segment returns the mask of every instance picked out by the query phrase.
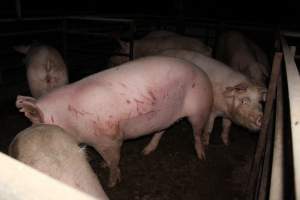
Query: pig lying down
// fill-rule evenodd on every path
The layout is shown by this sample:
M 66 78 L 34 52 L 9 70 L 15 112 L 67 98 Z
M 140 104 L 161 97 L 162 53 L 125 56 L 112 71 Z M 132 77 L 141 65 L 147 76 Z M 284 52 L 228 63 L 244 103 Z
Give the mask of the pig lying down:
M 193 51 L 181 50 L 167 50 L 160 53 L 160 55 L 170 56 L 180 58 L 192 62 L 205 72 L 206 72 L 212 83 L 214 100 L 212 110 L 210 114 L 209 120 L 206 126 L 203 141 L 205 144 L 209 144 L 209 136 L 212 131 L 215 118 L 221 115 L 223 122 L 223 127 L 221 135 L 223 143 L 229 145 L 229 132 L 232 121 L 251 130 L 256 131 L 260 129 L 262 124 L 262 118 L 263 114 L 262 110 L 262 106 L 260 102 L 265 100 L 266 93 L 266 89 L 252 83 L 245 75 L 233 70 L 226 65 L 214 59 Z M 153 151 L 159 140 L 162 135 L 155 135 L 149 145 L 155 146 L 151 150 Z M 146 146 L 146 149 L 151 147 Z
M 21 46 L 15 47 L 15 50 L 26 55 L 25 62 L 27 70 L 27 80 L 29 85 L 30 91 L 33 97 L 37 98 L 47 93 L 53 89 L 59 87 L 68 83 L 68 75 L 67 68 L 62 57 L 59 52 L 55 49 L 51 47 L 43 45 L 32 45 L 30 46 Z
M 247 38 L 239 32 L 232 31 L 228 31 L 230 32 L 226 32 L 219 37 L 216 50 L 216 58 L 221 61 L 225 63 L 234 69 L 241 72 L 249 78 L 254 82 L 263 86 L 266 86 L 267 80 L 269 78 L 270 70 L 268 59 L 266 55 L 261 48 L 257 46 L 254 42 Z
M 204 148 L 200 138 L 211 109 L 212 99 L 212 87 L 208 77 L 204 72 L 191 63 L 180 59 L 168 57 L 153 56 L 139 59 L 95 74 L 76 82 L 57 89 L 37 100 L 30 97 L 18 96 L 16 106 L 34 123 L 46 123 L 58 125 L 76 137 L 78 141 L 91 145 L 100 153 L 110 169 L 109 185 L 113 186 L 121 179 L 119 165 L 121 145 L 125 139 L 130 139 L 152 133 L 161 133 L 180 118 L 187 117 L 193 128 L 196 152 L 199 159 L 205 158 Z
M 104 192 L 102 187 L 95 173 L 94 173 L 87 160 L 85 150 L 84 148 L 80 148 L 74 138 L 66 133 L 62 128 L 54 125 L 41 124 L 39 125 L 34 125 L 20 132 L 13 140 L 9 147 L 9 154 L 13 157 L 28 165 L 29 165 L 38 170 L 77 189 L 82 191 L 102 200 L 107 200 L 108 198 Z
M 170 49 L 180 49 L 193 50 L 208 56 L 211 56 L 212 50 L 210 47 L 206 46 L 203 42 L 196 38 L 189 37 L 180 35 L 173 32 L 165 31 L 155 31 L 148 33 L 144 38 L 134 41 L 133 50 L 133 55 L 134 59 L 154 54 L 163 50 Z M 114 56 L 110 59 L 113 66 L 121 64 L 129 61 L 129 56 Z M 121 49 L 119 53 L 129 54 L 130 49 L 129 42 L 120 41 Z

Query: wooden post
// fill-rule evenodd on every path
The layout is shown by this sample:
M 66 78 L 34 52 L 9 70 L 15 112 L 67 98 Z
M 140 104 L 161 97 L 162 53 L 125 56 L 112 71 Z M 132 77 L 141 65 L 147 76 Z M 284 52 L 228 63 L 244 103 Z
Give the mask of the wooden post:
M 275 98 L 277 81 L 280 73 L 280 69 L 282 57 L 282 53 L 281 53 L 276 52 L 273 58 L 273 61 L 271 79 L 269 85 L 267 99 L 265 108 L 264 113 L 262 128 L 260 132 L 255 154 L 251 169 L 250 176 L 246 190 L 245 197 L 246 195 L 247 200 L 252 200 L 256 198 L 257 186 L 260 169 L 265 151 L 266 143 L 268 138 L 267 135 L 267 130 L 270 119 L 271 114 L 273 105 L 273 102 Z
M 283 114 L 283 104 L 282 83 L 281 78 L 279 78 L 277 88 L 277 92 L 276 113 L 275 131 L 274 140 L 274 146 L 273 157 L 271 175 L 269 200 L 280 200 L 284 199 L 284 162 L 283 158 L 284 154 L 284 144 L 283 119 L 284 121 Z
M 283 50 L 286 69 L 287 80 L 288 86 L 288 90 L 289 98 L 291 127 L 292 135 L 291 133 L 292 139 L 292 147 L 294 176 L 294 181 L 295 199 L 300 199 L 300 105 L 300 81 L 299 72 L 295 63 L 294 59 L 291 54 L 290 50 L 284 37 L 281 37 L 282 48 Z M 300 34 L 297 35 L 300 36 Z
M 260 184 L 258 184 L 259 188 L 258 193 L 258 200 L 265 200 L 267 197 L 269 191 L 268 189 L 270 178 L 269 173 L 270 175 L 270 170 L 272 163 L 272 148 L 273 136 L 274 116 L 274 112 L 271 112 L 269 121 L 266 134 L 267 134 L 267 136 L 264 156 L 263 157 L 263 165 L 261 169 L 261 173 L 259 173 L 260 177 L 259 175 Z

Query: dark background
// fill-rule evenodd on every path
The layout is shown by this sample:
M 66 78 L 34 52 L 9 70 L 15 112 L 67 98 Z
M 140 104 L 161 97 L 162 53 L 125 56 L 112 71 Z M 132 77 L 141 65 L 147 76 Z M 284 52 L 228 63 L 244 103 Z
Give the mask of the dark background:
M 228 20 L 234 19 L 279 24 L 286 24 L 296 26 L 298 20 L 296 15 L 297 11 L 297 6 L 295 2 L 290 0 L 282 1 L 279 2 L 275 1 L 250 0 L 246 1 L 221 1 L 211 0 L 207 1 L 175 0 L 127 1 L 118 1 L 114 0 L 104 1 L 95 0 L 75 1 L 63 1 L 59 0 L 43 1 L 38 1 L 30 0 L 22 1 L 20 0 L 22 8 L 22 14 L 24 17 L 35 16 L 55 16 L 78 15 L 150 15 L 175 16 L 182 15 L 186 17 L 201 18 L 210 18 Z M 1 1 L 0 12 L 0 17 L 16 17 L 16 1 L 12 0 Z

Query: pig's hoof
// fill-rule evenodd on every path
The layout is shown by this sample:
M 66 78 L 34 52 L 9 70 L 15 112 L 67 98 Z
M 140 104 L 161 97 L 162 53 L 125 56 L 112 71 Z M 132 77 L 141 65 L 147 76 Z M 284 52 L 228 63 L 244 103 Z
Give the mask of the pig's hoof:
M 121 181 L 121 177 L 120 176 L 118 177 L 114 177 L 109 180 L 108 187 L 113 188 L 111 187 L 117 186 L 115 185 Z
M 206 157 L 204 151 L 200 153 L 197 153 L 197 155 L 198 159 L 202 160 L 206 160 Z
M 228 146 L 229 144 L 230 143 L 228 138 L 222 138 L 222 140 L 225 146 Z
M 205 137 L 205 135 L 202 140 L 204 145 L 207 145 L 205 146 L 209 145 L 209 137 Z
M 201 144 L 200 148 L 199 146 L 196 146 L 196 150 L 197 156 L 200 160 L 205 160 L 206 158 L 204 148 Z
M 114 174 L 110 176 L 109 180 L 108 187 L 112 188 L 113 187 L 118 183 L 121 181 L 121 176 L 119 168 Z
M 142 154 L 146 156 L 147 155 L 148 155 L 154 151 L 154 149 L 150 148 L 146 148 L 148 147 L 148 146 L 143 149 Z

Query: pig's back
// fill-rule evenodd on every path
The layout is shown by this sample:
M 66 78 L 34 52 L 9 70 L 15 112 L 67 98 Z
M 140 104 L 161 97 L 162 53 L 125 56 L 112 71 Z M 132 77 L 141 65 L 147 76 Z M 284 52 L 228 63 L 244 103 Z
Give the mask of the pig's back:
M 196 51 L 204 54 L 210 56 L 212 51 L 212 49 L 204 44 L 203 42 L 196 38 L 189 37 L 177 35 L 166 35 L 168 36 L 160 37 L 147 37 L 143 39 L 137 41 L 136 45 L 135 56 L 136 58 L 155 54 L 160 51 L 170 49 L 183 49 Z
M 65 133 L 60 127 L 53 125 L 40 124 L 38 125 L 34 125 L 24 130 L 18 134 L 11 144 L 9 148 L 9 154 L 27 164 L 37 166 L 38 169 L 40 165 L 54 164 L 52 156 L 48 157 L 44 155 L 46 154 L 59 155 L 59 152 L 64 151 L 70 156 L 78 154 L 80 148 L 78 147 L 77 143 L 70 135 Z M 67 158 L 61 157 L 57 157 L 57 162 L 62 162 Z M 24 149 L 24 151 L 20 151 L 17 149 Z M 17 146 L 19 148 L 13 148 Z M 34 159 L 39 158 L 41 159 Z
M 247 78 L 239 72 L 235 71 L 226 65 L 221 62 L 197 52 L 193 51 L 185 50 L 177 50 L 173 49 L 175 50 L 168 50 L 160 52 L 160 55 L 171 56 L 183 59 L 193 63 L 194 64 L 200 68 L 205 72 L 206 72 L 208 76 L 212 82 L 226 82 L 235 81 L 233 82 L 245 81 L 248 79 Z

